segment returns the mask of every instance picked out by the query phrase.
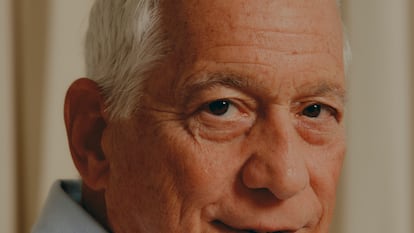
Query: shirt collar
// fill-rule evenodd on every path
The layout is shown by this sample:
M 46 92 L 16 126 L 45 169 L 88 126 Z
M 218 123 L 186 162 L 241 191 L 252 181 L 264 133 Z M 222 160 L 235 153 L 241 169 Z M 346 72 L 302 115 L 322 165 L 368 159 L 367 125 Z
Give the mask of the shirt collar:
M 53 233 L 51 232 L 70 233 L 76 232 L 79 233 L 107 233 L 107 231 L 90 215 L 84 210 L 80 204 L 81 196 L 81 181 L 70 180 L 62 181 L 61 180 L 55 182 L 52 187 L 43 210 L 37 222 L 32 231 L 32 233 Z

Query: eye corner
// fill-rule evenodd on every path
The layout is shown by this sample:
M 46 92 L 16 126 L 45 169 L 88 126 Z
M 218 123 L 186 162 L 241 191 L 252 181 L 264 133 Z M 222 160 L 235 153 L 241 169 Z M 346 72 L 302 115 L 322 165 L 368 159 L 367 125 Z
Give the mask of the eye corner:
M 340 110 L 333 106 L 332 105 L 321 102 L 315 101 L 310 101 L 308 102 L 299 102 L 295 103 L 294 108 L 295 116 L 298 117 L 304 117 L 310 120 L 319 120 L 321 121 L 325 119 L 325 120 L 331 117 L 335 119 L 335 120 L 339 122 L 342 118 L 342 114 Z

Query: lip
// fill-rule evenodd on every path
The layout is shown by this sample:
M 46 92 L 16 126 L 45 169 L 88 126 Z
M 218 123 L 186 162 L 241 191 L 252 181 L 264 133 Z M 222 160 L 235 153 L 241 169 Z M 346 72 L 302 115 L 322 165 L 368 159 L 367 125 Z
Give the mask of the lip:
M 219 220 L 214 220 L 210 223 L 213 225 L 218 229 L 224 232 L 239 233 L 292 233 L 296 232 L 296 230 L 286 229 L 265 229 L 261 227 L 246 227 L 240 228 L 232 226 L 229 225 Z

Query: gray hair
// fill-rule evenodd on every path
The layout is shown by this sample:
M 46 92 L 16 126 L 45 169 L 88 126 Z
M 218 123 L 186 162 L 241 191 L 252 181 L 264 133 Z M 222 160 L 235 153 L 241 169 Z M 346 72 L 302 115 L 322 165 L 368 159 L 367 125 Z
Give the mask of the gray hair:
M 89 27 L 86 35 L 85 48 L 85 56 L 86 60 L 87 76 L 98 83 L 106 102 L 107 109 L 110 119 L 125 119 L 131 116 L 137 109 L 142 93 L 143 84 L 149 77 L 149 71 L 153 70 L 166 54 L 168 50 L 168 43 L 163 31 L 161 23 L 160 0 L 97 0 L 93 6 L 90 14 Z M 344 64 L 346 71 L 351 59 L 351 51 L 347 38 L 344 41 Z M 338 7 L 340 1 L 337 0 Z
M 128 117 L 136 110 L 142 91 L 143 84 L 148 77 L 148 72 L 152 70 L 161 59 L 166 52 L 166 40 L 163 35 L 160 19 L 159 0 L 97 0 L 91 10 L 89 22 L 89 27 L 86 36 L 85 49 L 85 53 L 87 72 L 87 76 L 96 81 L 102 90 L 102 93 L 106 100 L 107 110 L 111 119 L 123 119 Z

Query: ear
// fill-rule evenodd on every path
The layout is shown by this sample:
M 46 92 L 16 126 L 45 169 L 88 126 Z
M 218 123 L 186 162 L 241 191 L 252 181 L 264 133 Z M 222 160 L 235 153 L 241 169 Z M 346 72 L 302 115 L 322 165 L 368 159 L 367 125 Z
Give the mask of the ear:
M 64 107 L 64 116 L 69 145 L 74 163 L 86 185 L 95 191 L 104 189 L 109 175 L 109 163 L 101 147 L 101 139 L 107 124 L 107 118 L 104 111 L 104 101 L 99 88 L 95 82 L 86 78 L 82 78 L 75 81 L 69 88 L 66 95 Z

